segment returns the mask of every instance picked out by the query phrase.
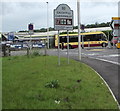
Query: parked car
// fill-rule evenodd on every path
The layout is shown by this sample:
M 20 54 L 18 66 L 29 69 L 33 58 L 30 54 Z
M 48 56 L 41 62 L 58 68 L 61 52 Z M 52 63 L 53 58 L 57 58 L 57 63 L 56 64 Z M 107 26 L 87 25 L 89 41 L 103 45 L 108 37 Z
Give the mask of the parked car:
M 30 46 L 28 44 L 24 43 L 23 44 L 23 48 L 28 48 Z
M 33 44 L 32 47 L 35 48 L 44 48 L 45 46 L 45 44 L 41 43 L 43 44 Z
M 119 50 L 120 48 L 120 38 L 119 36 L 118 41 L 116 44 L 116 46 Z
M 10 48 L 16 48 L 20 49 L 24 46 L 21 44 L 12 44 L 11 43 Z

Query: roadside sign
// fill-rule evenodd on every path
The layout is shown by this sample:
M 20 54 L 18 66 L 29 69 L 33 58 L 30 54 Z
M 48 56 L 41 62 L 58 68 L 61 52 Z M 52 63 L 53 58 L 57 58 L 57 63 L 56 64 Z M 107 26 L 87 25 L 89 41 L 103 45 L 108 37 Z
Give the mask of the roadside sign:
M 29 34 L 33 34 L 34 27 L 32 23 L 28 24 L 28 26 Z
M 119 36 L 120 38 L 120 17 L 112 17 L 112 21 L 110 25 L 113 31 L 113 36 Z
M 33 30 L 33 24 L 30 23 L 28 26 L 29 31 L 30 30 Z
M 83 24 L 80 26 L 81 32 L 85 32 L 84 28 L 85 30 L 85 26 Z
M 84 24 L 83 26 L 82 24 L 80 28 L 82 29 L 80 30 L 82 30 L 86 29 L 85 28 Z
M 112 17 L 112 20 L 120 20 L 120 17 Z
M 28 27 L 30 38 L 30 44 L 29 46 L 31 51 L 32 48 L 32 45 L 31 36 L 33 33 L 34 27 L 32 23 L 30 23 L 29 25 L 28 23 Z
M 8 34 L 8 41 L 13 41 L 14 39 L 14 34 L 15 33 L 11 32 L 9 33 Z
M 109 26 L 113 29 L 111 30 L 115 29 L 113 28 L 113 24 L 114 20 L 112 20 L 109 25 L 111 25 Z
M 54 29 L 57 30 L 73 30 L 73 10 L 71 10 L 69 6 L 66 4 L 62 4 L 58 5 L 59 6 L 55 9 L 54 10 Z
M 73 30 L 73 10 L 71 10 L 69 6 L 66 4 L 61 4 L 55 9 L 54 10 L 54 29 L 58 31 L 58 65 L 60 65 L 60 47 L 59 43 L 60 45 L 59 30 L 67 30 L 67 53 L 68 63 L 69 65 L 69 31 L 68 33 L 69 30 Z

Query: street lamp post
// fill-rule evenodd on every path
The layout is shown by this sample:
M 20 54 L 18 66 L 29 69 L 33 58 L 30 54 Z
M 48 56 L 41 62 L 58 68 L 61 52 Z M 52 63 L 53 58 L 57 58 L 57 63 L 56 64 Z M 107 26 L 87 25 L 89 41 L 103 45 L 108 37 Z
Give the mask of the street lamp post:
M 81 41 L 80 28 L 80 0 L 77 0 L 77 9 L 78 21 L 78 59 L 81 60 Z
M 48 10 L 48 2 L 46 2 L 47 4 L 47 47 L 49 50 L 49 22 L 48 17 L 49 19 L 48 13 L 49 15 Z

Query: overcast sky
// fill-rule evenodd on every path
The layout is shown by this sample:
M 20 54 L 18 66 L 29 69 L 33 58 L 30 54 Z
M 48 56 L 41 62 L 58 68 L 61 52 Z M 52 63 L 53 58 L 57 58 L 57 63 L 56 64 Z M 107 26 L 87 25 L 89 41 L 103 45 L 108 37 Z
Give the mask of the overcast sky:
M 28 30 L 27 28 L 29 23 L 33 23 L 35 27 L 35 29 L 46 28 L 47 26 L 47 4 L 46 2 L 48 1 L 49 17 L 49 27 L 54 27 L 53 20 L 53 10 L 60 4 L 64 3 L 68 5 L 74 13 L 74 24 L 76 27 L 77 23 L 77 0 L 39 0 L 29 0 L 29 2 L 26 0 L 4 0 L 4 1 L 0 3 L 1 6 L 0 7 L 1 12 L 0 15 L 0 21 L 2 22 L 2 26 L 0 26 L 0 31 L 5 32 L 15 31 L 24 30 Z M 120 0 L 113 0 L 115 1 L 109 0 L 80 0 L 80 7 L 81 23 L 86 25 L 87 24 L 91 24 L 96 22 L 100 23 L 105 22 L 110 22 L 112 17 L 114 17 L 118 16 L 118 1 Z M 1 19 L 2 17 L 2 21 Z

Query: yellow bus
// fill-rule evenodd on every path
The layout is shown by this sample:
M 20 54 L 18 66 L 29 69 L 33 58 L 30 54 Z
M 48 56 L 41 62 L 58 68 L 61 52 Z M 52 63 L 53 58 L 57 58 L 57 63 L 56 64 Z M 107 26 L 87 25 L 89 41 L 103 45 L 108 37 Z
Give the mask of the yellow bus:
M 84 32 L 86 33 L 81 33 L 81 46 L 84 47 L 92 47 L 99 46 L 106 47 L 108 43 L 106 35 L 102 32 Z M 69 37 L 69 47 L 70 49 L 75 48 L 79 47 L 78 46 L 78 34 L 70 34 L 68 35 Z M 60 43 L 59 42 L 60 47 L 65 48 L 67 48 L 67 38 L 67 34 L 61 34 L 63 35 L 59 35 L 59 39 Z M 58 45 L 58 35 L 55 35 L 55 46 L 57 49 Z

